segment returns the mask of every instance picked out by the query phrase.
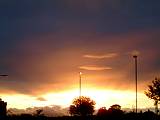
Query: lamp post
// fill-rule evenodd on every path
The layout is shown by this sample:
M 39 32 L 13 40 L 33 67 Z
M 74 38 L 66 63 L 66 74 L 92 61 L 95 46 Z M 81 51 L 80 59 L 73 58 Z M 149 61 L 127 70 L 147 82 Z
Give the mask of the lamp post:
M 81 78 L 82 72 L 79 72 L 79 88 L 80 92 L 79 90 L 80 94 L 80 98 L 81 96 L 81 82 L 82 76 Z
M 138 74 L 137 76 L 138 71 L 137 68 L 138 70 L 137 59 L 138 56 L 136 54 L 134 55 L 133 56 L 133 57 L 135 61 L 135 78 L 136 90 L 136 114 L 137 112 L 137 86 Z

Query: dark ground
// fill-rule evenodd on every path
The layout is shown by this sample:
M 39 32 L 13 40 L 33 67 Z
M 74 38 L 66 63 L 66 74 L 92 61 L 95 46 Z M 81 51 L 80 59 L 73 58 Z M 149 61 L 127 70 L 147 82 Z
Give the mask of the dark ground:
M 34 116 L 27 114 L 25 114 L 17 116 L 16 115 L 12 116 L 3 117 L 3 119 L 1 116 L 0 120 L 160 120 L 160 115 L 156 115 L 152 112 L 147 112 L 143 113 L 137 113 L 139 114 L 131 113 L 126 113 L 119 115 L 112 114 L 112 115 L 96 116 L 89 116 L 85 117 L 75 116 L 70 116 L 58 117 L 54 117 L 38 116 Z

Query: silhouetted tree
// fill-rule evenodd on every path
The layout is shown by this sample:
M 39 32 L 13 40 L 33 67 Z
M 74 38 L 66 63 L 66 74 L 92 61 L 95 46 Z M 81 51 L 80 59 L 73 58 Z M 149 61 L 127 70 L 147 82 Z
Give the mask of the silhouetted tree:
M 43 116 L 42 112 L 44 111 L 41 109 L 37 109 L 35 115 L 36 116 Z
M 155 101 L 154 106 L 155 104 L 155 111 L 157 115 L 159 111 L 158 110 L 158 104 L 160 100 L 160 79 L 159 78 L 155 78 L 155 80 L 153 80 L 151 85 L 148 85 L 148 89 L 149 90 L 145 91 L 146 96 L 149 97 L 149 98 L 154 100 Z
M 156 114 L 153 112 L 149 110 L 147 111 L 145 111 L 142 115 L 142 119 L 147 120 L 156 120 Z
M 113 104 L 115 105 L 110 106 L 109 110 L 108 108 L 108 113 L 115 116 L 120 116 L 124 113 L 121 109 L 121 106 L 117 104 Z
M 107 111 L 106 107 L 101 107 L 98 111 L 97 116 L 106 116 L 108 111 Z
M 121 110 L 121 106 L 117 104 L 113 104 L 115 105 L 110 106 L 110 109 L 119 110 Z
M 70 112 L 71 116 L 73 115 L 77 115 L 77 111 L 75 105 L 70 105 L 69 110 L 69 114 Z
M 82 97 L 79 97 L 73 100 L 73 105 L 71 105 L 69 111 L 71 115 L 75 115 L 82 116 L 92 115 L 94 111 L 94 107 L 96 103 L 94 103 L 96 102 L 92 100 L 88 97 L 80 96 Z

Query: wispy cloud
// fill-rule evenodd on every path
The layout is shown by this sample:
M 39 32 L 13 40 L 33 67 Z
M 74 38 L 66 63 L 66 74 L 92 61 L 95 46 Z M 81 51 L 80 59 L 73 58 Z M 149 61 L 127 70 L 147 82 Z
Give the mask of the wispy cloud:
M 107 53 L 109 54 L 101 55 L 95 55 L 87 54 L 82 57 L 94 59 L 98 59 L 111 58 L 118 56 L 118 54 L 116 53 Z
M 36 100 L 41 101 L 48 101 L 46 99 L 42 97 L 38 97 L 37 99 L 36 97 Z
M 97 71 L 107 70 L 111 70 L 113 68 L 109 67 L 99 66 L 95 66 L 91 65 L 93 66 L 89 65 L 87 66 L 80 66 L 79 68 L 84 70 Z

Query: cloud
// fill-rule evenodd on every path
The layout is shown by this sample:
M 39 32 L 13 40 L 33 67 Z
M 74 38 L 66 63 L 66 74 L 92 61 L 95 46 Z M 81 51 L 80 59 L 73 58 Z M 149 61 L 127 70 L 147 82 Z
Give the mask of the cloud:
M 78 1 L 72 0 L 68 0 L 64 2 L 66 3 L 65 4 L 71 7 L 74 7 L 74 10 L 77 6 L 77 9 L 84 8 L 82 9 L 87 9 L 87 10 L 95 12 L 98 11 L 102 10 L 105 6 L 111 7 L 111 8 L 115 9 L 123 5 L 121 1 L 119 0 L 82 0 Z
M 11 51 L 4 54 L 7 55 L 1 59 L 1 72 L 9 74 L 9 77 L 1 79 L 1 94 L 4 90 L 4 93 L 10 93 L 7 91 L 11 91 L 24 94 L 32 94 L 40 96 L 43 94 L 50 92 L 65 91 L 72 88 L 75 84 L 73 80 L 75 77 L 73 73 L 78 73 L 77 66 L 81 66 L 80 69 L 93 71 L 110 69 L 112 68 L 104 67 L 103 66 L 109 65 L 115 69 L 106 71 L 114 76 L 117 76 L 115 72 L 121 73 L 123 76 L 122 78 L 117 78 L 115 83 L 113 85 L 122 83 L 121 82 L 122 79 L 127 86 L 126 81 L 132 80 L 133 77 L 129 74 L 133 72 L 131 70 L 132 64 L 128 55 L 124 56 L 122 54 L 136 49 L 142 53 L 140 64 L 144 66 L 141 67 L 141 76 L 146 76 L 141 81 L 151 78 L 147 76 L 151 73 L 155 74 L 159 68 L 159 59 L 155 57 L 159 55 L 158 50 L 159 52 L 159 39 L 160 37 L 158 33 L 154 32 L 154 34 L 151 32 L 139 31 L 131 33 L 119 34 L 108 35 L 108 33 L 99 33 L 95 34 L 91 31 L 87 32 L 78 32 L 67 24 L 68 26 L 63 32 L 52 33 L 44 34 L 37 34 L 40 36 L 30 37 L 25 36 L 26 38 L 17 43 L 6 50 L 7 51 Z M 100 80 L 105 79 L 101 83 L 106 87 L 108 83 L 105 81 L 107 76 L 103 71 L 100 74 L 98 71 L 99 76 L 103 76 L 103 78 L 99 78 L 95 83 L 98 84 Z M 110 55 L 106 54 L 99 55 L 99 53 L 106 53 L 108 50 Z M 97 65 L 97 64 L 102 66 L 102 67 L 96 66 L 85 66 L 88 65 Z M 121 56 L 116 57 L 115 53 L 119 53 Z M 108 59 L 106 58 L 111 58 L 115 55 L 116 59 Z M 127 71 L 123 74 L 121 71 Z M 85 58 L 81 56 L 85 55 Z M 116 51 L 114 53 L 111 51 Z M 68 31 L 66 29 L 69 28 Z M 88 55 L 84 54 L 88 53 Z
M 102 55 L 94 55 L 88 54 L 83 56 L 83 57 L 88 58 L 95 59 L 99 59 L 112 58 L 117 56 L 119 54 L 115 53 L 108 53 L 110 54 Z
M 107 70 L 111 70 L 113 68 L 109 67 L 105 67 L 95 66 L 80 66 L 79 68 L 84 70 L 97 71 Z
M 42 101 L 48 101 L 46 99 L 42 97 L 39 97 L 35 100 Z
M 43 114 L 50 117 L 64 116 L 68 115 L 68 108 L 63 108 L 60 106 L 56 105 L 52 105 L 52 106 L 37 107 L 23 109 L 11 108 L 8 109 L 10 115 L 11 113 L 11 115 L 14 114 L 18 115 L 23 114 L 31 114 L 33 115 L 37 112 L 35 111 L 40 109 L 43 110 L 42 113 Z

